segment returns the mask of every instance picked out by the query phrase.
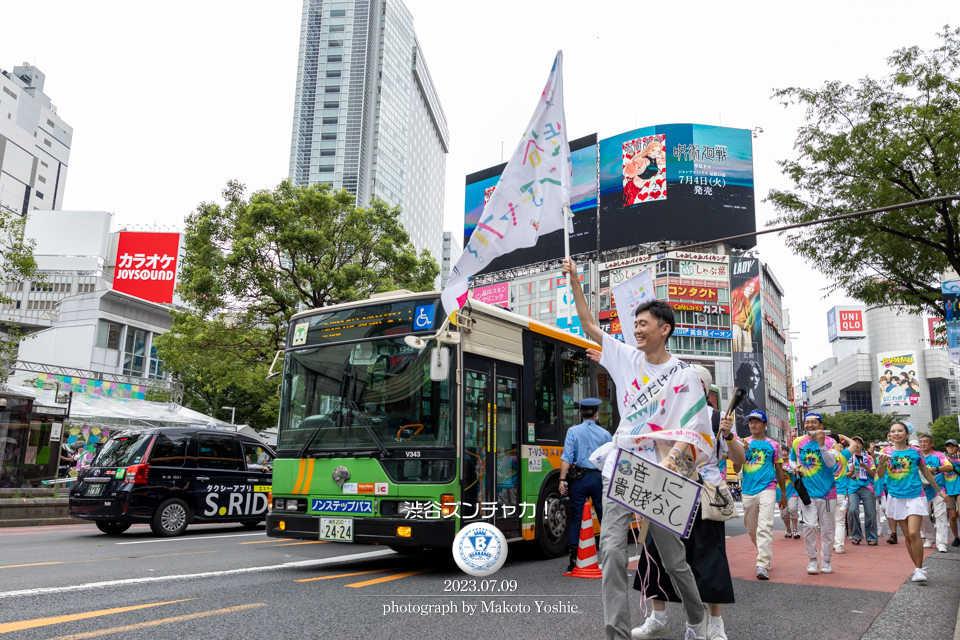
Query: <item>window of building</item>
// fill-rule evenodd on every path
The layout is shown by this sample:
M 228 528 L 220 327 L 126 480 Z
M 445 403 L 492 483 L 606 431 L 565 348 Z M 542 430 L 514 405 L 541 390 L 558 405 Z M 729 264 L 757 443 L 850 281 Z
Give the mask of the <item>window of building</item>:
M 815 389 L 812 390 L 811 395 L 816 395 L 832 387 L 832 382 L 829 382 L 824 385 Z
M 539 312 L 541 315 L 548 314 L 552 313 L 552 301 L 545 301 L 540 303 L 539 308 Z
M 327 57 L 327 61 L 328 63 L 337 62 L 341 62 L 342 60 L 342 56 L 340 55 L 328 55 Z
M 334 149 L 320 149 L 319 156 L 322 157 L 332 157 L 336 155 L 336 150 Z
M 331 18 L 336 17 L 345 17 L 346 15 L 346 10 L 344 9 L 340 9 L 338 10 L 331 10 L 330 15 Z
M 340 93 L 340 87 L 338 86 L 328 86 L 324 88 L 324 92 L 327 94 Z
M 334 171 L 334 166 L 332 165 L 324 165 L 318 167 L 318 173 L 333 173 Z
M 328 48 L 337 48 L 342 47 L 342 41 L 340 40 L 330 40 L 328 44 Z
M 119 350 L 122 330 L 122 325 L 104 320 L 99 320 L 96 346 L 102 348 Z
M 41 176 L 37 176 L 38 180 L 42 183 L 46 183 L 46 181 L 45 177 Z
M 149 332 L 142 330 L 130 327 L 127 331 L 124 353 L 123 370 L 123 375 L 129 375 L 143 378 L 146 356 L 146 344 Z
M 321 140 L 323 141 L 327 141 L 336 140 L 337 138 L 337 134 L 335 133 L 322 133 L 321 136 Z
M 534 406 L 536 435 L 538 440 L 559 441 L 559 429 L 557 423 L 556 373 L 555 348 L 554 344 L 535 339 L 533 342 L 534 356 Z
M 341 76 L 341 71 L 339 70 L 327 70 L 326 73 L 326 77 L 329 78 L 340 78 Z
M 52 147 L 52 144 L 50 140 L 46 139 L 44 139 L 44 144 L 49 147 Z
M 334 125 L 338 123 L 338 117 L 323 117 L 322 120 L 322 124 L 327 125 Z
M 44 168 L 49 168 L 49 165 L 45 162 L 41 160 L 40 163 Z
M 872 412 L 872 392 L 868 390 L 849 390 L 843 393 L 841 411 L 861 411 Z
M 548 278 L 550 279 L 541 280 L 539 286 L 539 291 L 544 292 L 552 290 L 553 280 L 552 278 Z
M 329 28 L 329 32 L 334 33 L 344 32 L 344 25 L 331 25 Z
M 152 343 L 151 346 L 149 368 L 148 377 L 152 379 L 165 379 L 166 375 L 163 368 L 163 360 L 159 357 L 155 347 Z
M 323 108 L 326 109 L 338 109 L 339 107 L 339 102 L 331 101 L 325 101 L 323 104 Z

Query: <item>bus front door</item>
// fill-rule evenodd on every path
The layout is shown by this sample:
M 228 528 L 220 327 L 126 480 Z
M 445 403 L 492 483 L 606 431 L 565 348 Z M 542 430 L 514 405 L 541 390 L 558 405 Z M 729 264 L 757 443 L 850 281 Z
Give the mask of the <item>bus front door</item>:
M 493 522 L 508 538 L 520 537 L 518 432 L 520 419 L 520 368 L 515 365 L 469 355 L 465 357 L 464 378 L 464 452 L 461 471 L 462 491 L 460 515 L 464 525 L 477 521 Z

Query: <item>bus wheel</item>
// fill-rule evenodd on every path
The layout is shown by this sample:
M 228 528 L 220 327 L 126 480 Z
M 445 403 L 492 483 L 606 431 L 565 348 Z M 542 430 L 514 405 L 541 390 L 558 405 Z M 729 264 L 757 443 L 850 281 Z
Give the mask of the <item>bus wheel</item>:
M 560 501 L 561 497 L 559 490 L 559 479 L 555 478 L 546 484 L 541 491 L 540 498 L 538 506 L 542 506 L 543 510 L 539 515 L 536 533 L 541 552 L 546 558 L 555 558 L 566 554 L 569 533 L 566 510 Z

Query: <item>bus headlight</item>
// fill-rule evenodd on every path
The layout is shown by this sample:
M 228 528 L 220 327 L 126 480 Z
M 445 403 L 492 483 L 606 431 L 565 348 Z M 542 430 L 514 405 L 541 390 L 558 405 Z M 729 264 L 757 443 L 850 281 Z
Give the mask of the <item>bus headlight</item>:
M 283 510 L 285 507 L 285 499 L 281 498 L 275 498 L 273 501 L 273 509 L 278 510 Z

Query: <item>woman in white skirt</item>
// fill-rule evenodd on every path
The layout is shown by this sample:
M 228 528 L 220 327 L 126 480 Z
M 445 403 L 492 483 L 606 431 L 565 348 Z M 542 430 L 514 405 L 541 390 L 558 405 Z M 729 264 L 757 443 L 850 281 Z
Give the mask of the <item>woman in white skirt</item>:
M 913 582 L 924 582 L 927 578 L 923 563 L 923 550 L 920 532 L 923 517 L 928 516 L 928 509 L 921 479 L 921 473 L 936 491 L 945 497 L 945 492 L 939 488 L 933 475 L 925 464 L 923 454 L 915 447 L 909 446 L 907 442 L 908 432 L 907 428 L 903 423 L 897 422 L 891 426 L 890 435 L 892 446 L 884 448 L 879 457 L 878 475 L 886 472 L 887 501 L 886 517 L 899 526 L 904 535 L 907 550 L 916 567 L 911 578 Z

